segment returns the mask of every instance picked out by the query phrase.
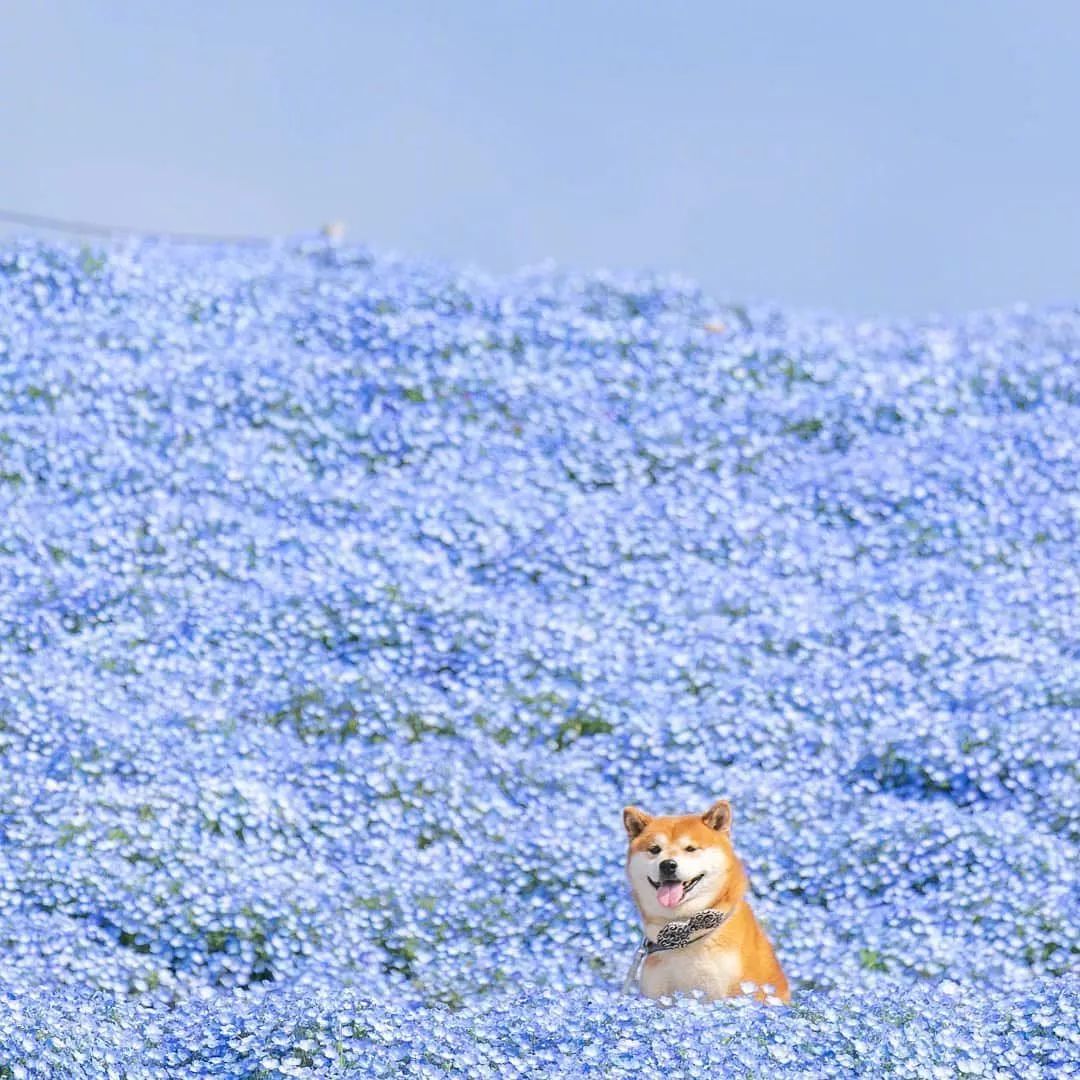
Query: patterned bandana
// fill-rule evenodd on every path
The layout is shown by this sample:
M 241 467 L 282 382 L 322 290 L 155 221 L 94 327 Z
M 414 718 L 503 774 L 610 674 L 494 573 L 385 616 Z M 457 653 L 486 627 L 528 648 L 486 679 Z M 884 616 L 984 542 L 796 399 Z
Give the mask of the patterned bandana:
M 726 911 L 707 909 L 686 920 L 670 922 L 661 929 L 654 943 L 646 935 L 638 947 L 623 985 L 623 993 L 628 992 L 638 980 L 643 963 L 647 956 L 660 952 L 681 949 L 703 938 L 730 918 L 735 909 L 734 906 Z

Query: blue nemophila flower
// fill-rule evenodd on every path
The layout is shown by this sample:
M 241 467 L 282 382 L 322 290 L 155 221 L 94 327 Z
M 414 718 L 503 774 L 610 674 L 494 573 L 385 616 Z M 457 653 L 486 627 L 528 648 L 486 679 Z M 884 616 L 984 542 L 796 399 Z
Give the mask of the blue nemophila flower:
M 922 323 L 849 322 L 764 308 L 720 308 L 683 280 L 536 270 L 501 280 L 309 241 L 256 250 L 135 243 L 104 250 L 12 240 L 0 252 L 0 842 L 0 1073 L 17 1076 L 636 1076 L 656 1070 L 707 1075 L 1043 1076 L 1076 1060 L 1078 800 L 1074 729 L 1080 702 L 1077 544 L 1080 317 L 1074 310 L 1010 311 Z M 792 1009 L 686 998 L 662 1004 L 615 994 L 639 932 L 623 880 L 619 807 L 632 800 L 659 811 L 683 811 L 729 796 L 756 903 L 794 985 Z

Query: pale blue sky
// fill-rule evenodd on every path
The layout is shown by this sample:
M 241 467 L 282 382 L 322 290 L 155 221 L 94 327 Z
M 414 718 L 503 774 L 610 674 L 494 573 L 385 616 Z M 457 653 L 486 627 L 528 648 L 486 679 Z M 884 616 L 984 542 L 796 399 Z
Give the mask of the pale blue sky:
M 1080 4 L 1074 0 L 784 3 L 492 0 L 488 2 L 126 3 L 0 0 L 0 207 L 150 228 L 268 234 L 309 230 L 334 217 L 348 222 L 350 238 L 407 253 L 438 256 L 502 272 L 549 257 L 579 268 L 655 267 L 695 276 L 720 300 L 756 298 L 865 314 L 950 312 L 1023 300 L 1039 303 L 1080 300 Z

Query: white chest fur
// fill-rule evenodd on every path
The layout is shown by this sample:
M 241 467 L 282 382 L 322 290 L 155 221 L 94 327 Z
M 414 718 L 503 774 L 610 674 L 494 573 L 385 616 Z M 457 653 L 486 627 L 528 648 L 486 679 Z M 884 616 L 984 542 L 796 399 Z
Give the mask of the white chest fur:
M 703 944 L 648 957 L 643 967 L 641 978 L 641 990 L 644 995 L 651 998 L 699 990 L 714 998 L 725 997 L 731 994 L 740 980 L 740 957 L 735 949 L 706 949 Z

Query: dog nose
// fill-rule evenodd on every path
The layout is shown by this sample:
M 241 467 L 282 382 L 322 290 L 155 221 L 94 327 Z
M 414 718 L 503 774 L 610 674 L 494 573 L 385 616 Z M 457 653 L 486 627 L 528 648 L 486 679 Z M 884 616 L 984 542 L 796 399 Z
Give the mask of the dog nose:
M 673 875 L 676 873 L 677 863 L 675 859 L 666 859 L 660 862 L 659 867 L 661 874 L 666 875 Z

